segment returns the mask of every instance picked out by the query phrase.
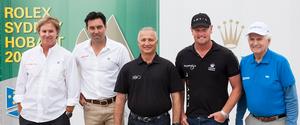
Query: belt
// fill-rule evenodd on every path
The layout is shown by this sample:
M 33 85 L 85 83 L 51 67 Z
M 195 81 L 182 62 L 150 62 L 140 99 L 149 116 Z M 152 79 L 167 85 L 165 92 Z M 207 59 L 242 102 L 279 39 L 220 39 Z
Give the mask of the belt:
M 144 122 L 150 122 L 160 119 L 165 116 L 168 116 L 170 114 L 167 112 L 162 114 L 158 116 L 148 117 L 140 116 L 131 112 L 130 113 L 130 117 L 137 120 Z
M 107 105 L 111 104 L 111 103 L 115 102 L 116 98 L 116 96 L 114 96 L 114 97 L 101 100 L 85 99 L 87 100 L 85 101 L 93 104 Z
M 252 116 L 258 120 L 262 121 L 263 122 L 270 122 L 281 118 L 286 117 L 286 114 L 283 114 L 271 116 L 266 117 L 262 116 L 256 116 L 252 114 Z

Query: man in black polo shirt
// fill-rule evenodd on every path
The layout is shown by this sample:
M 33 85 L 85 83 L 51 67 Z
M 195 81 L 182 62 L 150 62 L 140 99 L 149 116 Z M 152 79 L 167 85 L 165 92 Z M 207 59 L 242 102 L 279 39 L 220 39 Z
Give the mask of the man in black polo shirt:
M 183 112 L 181 116 L 181 123 L 185 125 L 213 125 L 217 124 L 228 125 L 228 115 L 240 97 L 241 91 L 241 83 L 239 71 L 239 64 L 237 59 L 232 52 L 228 49 L 219 45 L 211 39 L 212 27 L 209 17 L 205 13 L 200 13 L 193 16 L 191 23 L 191 30 L 194 38 L 194 42 L 192 45 L 185 48 L 179 52 L 176 58 L 176 67 L 182 79 L 184 79 L 186 84 L 186 90 L 187 108 L 186 113 Z M 232 89 L 230 96 L 228 96 L 228 81 L 229 79 Z
M 124 111 L 124 107 L 126 100 L 126 95 L 128 98 L 128 105 L 131 112 L 129 116 L 128 125 L 170 125 L 170 117 L 168 112 L 172 106 L 173 113 L 173 117 L 172 121 L 174 125 L 179 125 L 180 116 L 181 110 L 181 98 L 180 93 L 184 90 L 184 86 L 174 65 L 169 61 L 163 58 L 159 57 L 156 53 L 157 39 L 157 35 L 153 28 L 149 27 L 144 27 L 146 28 L 141 29 L 138 35 L 138 44 L 141 54 L 138 58 L 124 65 L 119 74 L 117 80 L 115 88 L 115 92 L 117 92 L 116 102 L 115 113 L 114 113 L 115 125 L 121 125 L 122 121 L 122 116 Z M 172 102 L 170 98 L 170 94 L 172 98 Z

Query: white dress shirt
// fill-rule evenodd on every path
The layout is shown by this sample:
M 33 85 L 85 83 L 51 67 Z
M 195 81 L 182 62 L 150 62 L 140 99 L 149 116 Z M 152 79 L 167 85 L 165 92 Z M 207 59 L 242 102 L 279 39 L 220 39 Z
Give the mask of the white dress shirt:
M 117 94 L 114 91 L 115 83 L 119 72 L 123 65 L 130 61 L 130 57 L 128 52 L 126 48 L 122 44 L 107 38 L 106 39 L 106 44 L 104 48 L 96 55 L 91 45 L 91 40 L 87 40 L 77 45 L 74 50 L 73 53 L 75 56 L 80 73 L 81 77 L 81 92 L 85 97 L 87 99 L 104 99 L 113 97 Z
M 73 106 L 78 103 L 80 91 L 79 76 L 77 68 L 75 59 L 70 52 L 60 46 L 57 44 L 49 49 L 47 57 L 44 55 L 43 50 L 40 45 L 37 46 L 24 52 L 22 58 L 20 65 L 19 72 L 17 79 L 16 88 L 14 99 L 15 103 L 21 103 L 22 109 L 20 114 L 24 119 L 35 122 L 45 122 L 53 120 L 57 118 L 61 115 L 66 111 L 66 106 Z

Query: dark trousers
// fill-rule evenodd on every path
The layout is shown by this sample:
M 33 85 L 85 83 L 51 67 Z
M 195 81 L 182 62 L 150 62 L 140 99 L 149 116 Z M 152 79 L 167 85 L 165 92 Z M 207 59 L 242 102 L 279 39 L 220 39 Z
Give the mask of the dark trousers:
M 156 118 L 154 118 L 151 120 L 147 121 L 143 121 L 143 120 L 139 118 L 135 115 L 130 114 L 128 120 L 128 125 L 170 125 L 170 116 L 169 114 L 165 115 L 162 115 Z
M 226 119 L 224 123 L 220 123 L 216 121 L 212 118 L 207 118 L 207 116 L 203 116 L 192 118 L 188 117 L 187 121 L 188 120 L 189 125 L 228 125 L 228 120 L 229 122 L 228 118 L 227 121 Z
M 24 119 L 20 114 L 19 118 L 19 124 L 22 125 L 70 125 L 70 121 L 68 117 L 64 112 L 61 116 L 51 121 L 46 122 L 38 123 Z

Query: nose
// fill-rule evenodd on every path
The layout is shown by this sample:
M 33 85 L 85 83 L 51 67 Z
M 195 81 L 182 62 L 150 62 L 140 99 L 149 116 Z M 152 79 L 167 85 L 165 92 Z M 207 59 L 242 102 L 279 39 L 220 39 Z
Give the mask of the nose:
M 145 45 L 149 45 L 150 43 L 149 39 L 148 41 L 147 39 L 145 42 Z
M 258 43 L 258 41 L 257 40 L 253 40 L 253 45 L 257 45 Z

